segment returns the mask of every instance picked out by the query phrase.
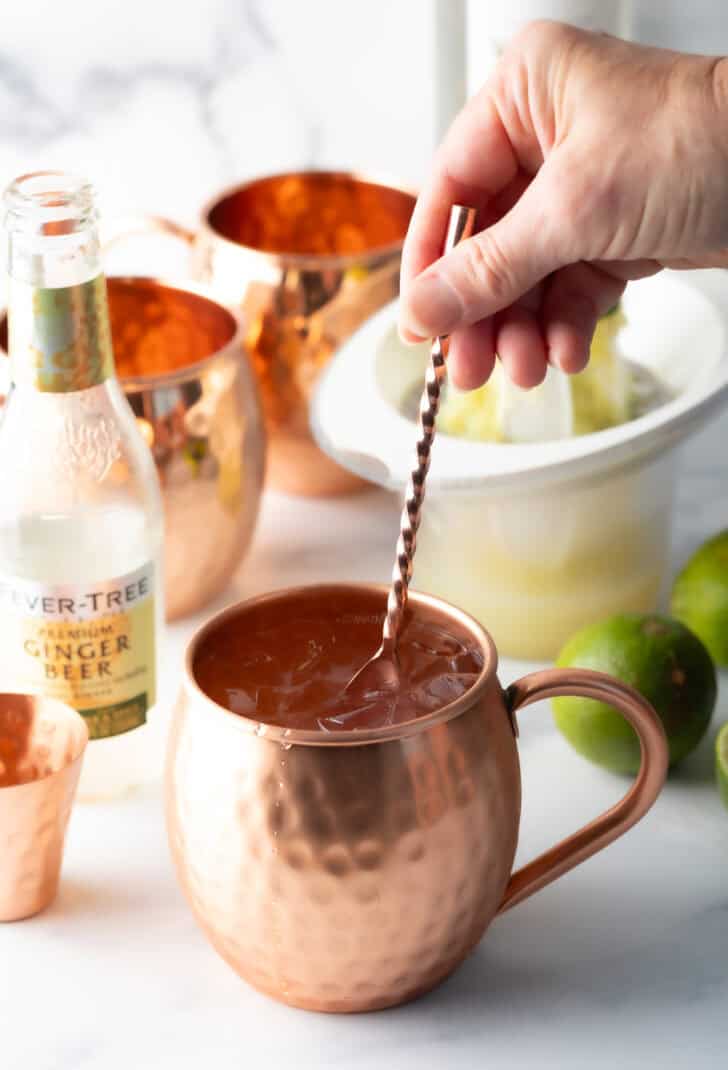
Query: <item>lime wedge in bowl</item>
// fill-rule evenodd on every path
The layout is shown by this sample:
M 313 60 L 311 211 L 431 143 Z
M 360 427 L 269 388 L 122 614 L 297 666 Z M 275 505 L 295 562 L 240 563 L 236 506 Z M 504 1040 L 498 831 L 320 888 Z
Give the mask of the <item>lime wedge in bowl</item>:
M 591 433 L 625 423 L 630 419 L 631 381 L 630 367 L 621 357 L 617 344 L 617 335 L 627 320 L 618 305 L 598 321 L 590 349 L 590 357 L 587 368 L 570 378 L 574 413 L 574 434 L 579 435 Z
M 472 391 L 461 391 L 448 382 L 445 388 L 439 419 L 439 429 L 447 434 L 479 441 L 506 442 L 513 443 L 551 441 L 571 436 L 573 428 L 573 408 L 569 379 L 565 374 L 554 368 L 549 368 L 544 383 L 530 390 L 522 389 L 515 385 L 504 372 L 501 364 L 498 360 L 489 379 L 482 387 Z
M 616 336 L 627 321 L 619 305 L 599 320 L 590 349 L 590 362 L 582 372 L 571 376 L 549 366 L 544 383 L 530 390 L 524 390 L 512 383 L 498 360 L 489 379 L 481 388 L 465 393 L 448 383 L 444 390 L 439 419 L 440 430 L 450 435 L 475 441 L 522 444 L 554 441 L 614 427 L 629 420 L 632 389 L 632 375 L 630 367 L 620 354 Z
M 529 390 L 523 389 L 514 384 L 502 370 L 500 362 L 495 366 L 500 378 L 497 405 L 497 416 L 500 433 L 504 440 L 512 443 L 545 442 L 570 437 L 574 430 L 574 411 L 571 386 L 568 375 L 553 367 L 549 367 L 544 381 L 537 387 Z
M 500 442 L 504 441 L 499 419 L 499 383 L 502 373 L 498 362 L 488 381 L 480 387 L 471 391 L 460 390 L 447 380 L 444 387 L 437 429 L 447 434 L 472 440 Z M 414 407 L 414 396 L 411 405 Z
M 719 792 L 724 804 L 728 809 L 728 722 L 721 727 L 718 733 L 715 746 L 716 760 L 716 778 Z

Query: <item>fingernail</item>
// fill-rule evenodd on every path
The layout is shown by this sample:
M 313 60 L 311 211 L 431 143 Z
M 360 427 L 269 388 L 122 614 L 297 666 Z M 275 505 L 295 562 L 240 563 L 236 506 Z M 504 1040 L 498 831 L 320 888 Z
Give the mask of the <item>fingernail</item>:
M 406 303 L 403 328 L 423 337 L 432 337 L 448 333 L 460 323 L 463 309 L 459 296 L 449 283 L 440 275 L 434 273 L 422 277 L 411 283 Z

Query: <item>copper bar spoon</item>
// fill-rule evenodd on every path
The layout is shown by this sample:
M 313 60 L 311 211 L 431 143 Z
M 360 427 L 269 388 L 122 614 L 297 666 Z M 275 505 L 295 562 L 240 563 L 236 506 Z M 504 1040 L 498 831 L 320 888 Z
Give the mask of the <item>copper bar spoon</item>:
M 412 574 L 417 532 L 419 526 L 441 393 L 441 388 L 446 372 L 445 339 L 437 336 L 433 341 L 419 412 L 420 418 L 420 434 L 416 449 L 416 462 L 407 485 L 400 523 L 400 530 L 383 628 L 382 643 L 374 654 L 347 684 L 347 691 L 355 684 L 358 690 L 376 690 L 396 687 L 399 679 L 397 645 L 407 602 L 408 590 Z M 452 205 L 443 254 L 448 252 L 461 241 L 471 236 L 475 225 L 476 209 L 460 205 Z

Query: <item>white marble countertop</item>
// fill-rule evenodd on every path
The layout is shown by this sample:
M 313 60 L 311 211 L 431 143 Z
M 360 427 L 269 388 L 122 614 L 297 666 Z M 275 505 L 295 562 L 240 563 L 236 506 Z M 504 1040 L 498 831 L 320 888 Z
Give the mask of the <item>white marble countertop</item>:
M 159 787 L 111 804 L 77 807 L 72 817 L 62 887 L 55 905 L 33 920 L 0 928 L 0 1069 L 5 1070 L 230 1070 L 248 1066 L 310 1070 L 334 1067 L 406 1070 L 492 1068 L 698 1068 L 725 1068 L 728 997 L 728 821 L 712 782 L 712 742 L 716 724 L 728 717 L 728 679 L 724 678 L 715 725 L 699 750 L 683 765 L 645 820 L 619 842 L 494 923 L 476 952 L 442 988 L 410 1006 L 370 1015 L 347 1017 L 317 1015 L 286 1008 L 253 991 L 219 958 L 202 937 L 176 885 L 167 848 Z M 398 503 L 380 492 L 369 492 L 346 500 L 312 503 L 267 496 L 253 551 L 227 599 L 310 579 L 381 579 L 388 574 Z M 520 719 L 524 806 L 519 859 L 527 859 L 616 800 L 625 783 L 583 761 L 558 737 L 546 706 L 532 706 Z M 726 523 L 727 462 L 717 460 L 725 431 L 714 423 L 687 449 L 677 506 L 676 556 L 680 560 L 699 540 Z M 170 701 L 183 644 L 195 621 L 171 629 L 163 705 Z M 504 685 L 529 666 L 504 661 L 499 672 Z

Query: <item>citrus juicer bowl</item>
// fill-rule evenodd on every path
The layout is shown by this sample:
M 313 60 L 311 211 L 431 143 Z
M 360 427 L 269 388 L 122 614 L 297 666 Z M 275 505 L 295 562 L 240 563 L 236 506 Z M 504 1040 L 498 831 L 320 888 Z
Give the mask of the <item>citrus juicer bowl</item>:
M 652 611 L 659 603 L 667 579 L 672 501 L 680 445 L 728 401 L 728 360 L 720 304 L 728 298 L 728 275 L 722 272 L 693 272 L 689 280 L 675 272 L 664 273 L 630 285 L 622 302 L 627 322 L 617 339 L 623 355 L 652 374 L 671 399 L 621 426 L 581 436 L 518 444 L 481 442 L 440 434 L 428 479 L 428 496 L 421 523 L 413 587 L 444 597 L 486 624 L 505 656 L 551 659 L 572 631 L 615 611 Z M 398 490 L 406 479 L 414 423 L 400 411 L 402 403 L 422 375 L 427 352 L 420 347 L 392 346 L 397 304 L 393 302 L 368 321 L 342 348 L 321 380 L 312 404 L 312 429 L 319 446 L 341 465 L 381 486 Z

